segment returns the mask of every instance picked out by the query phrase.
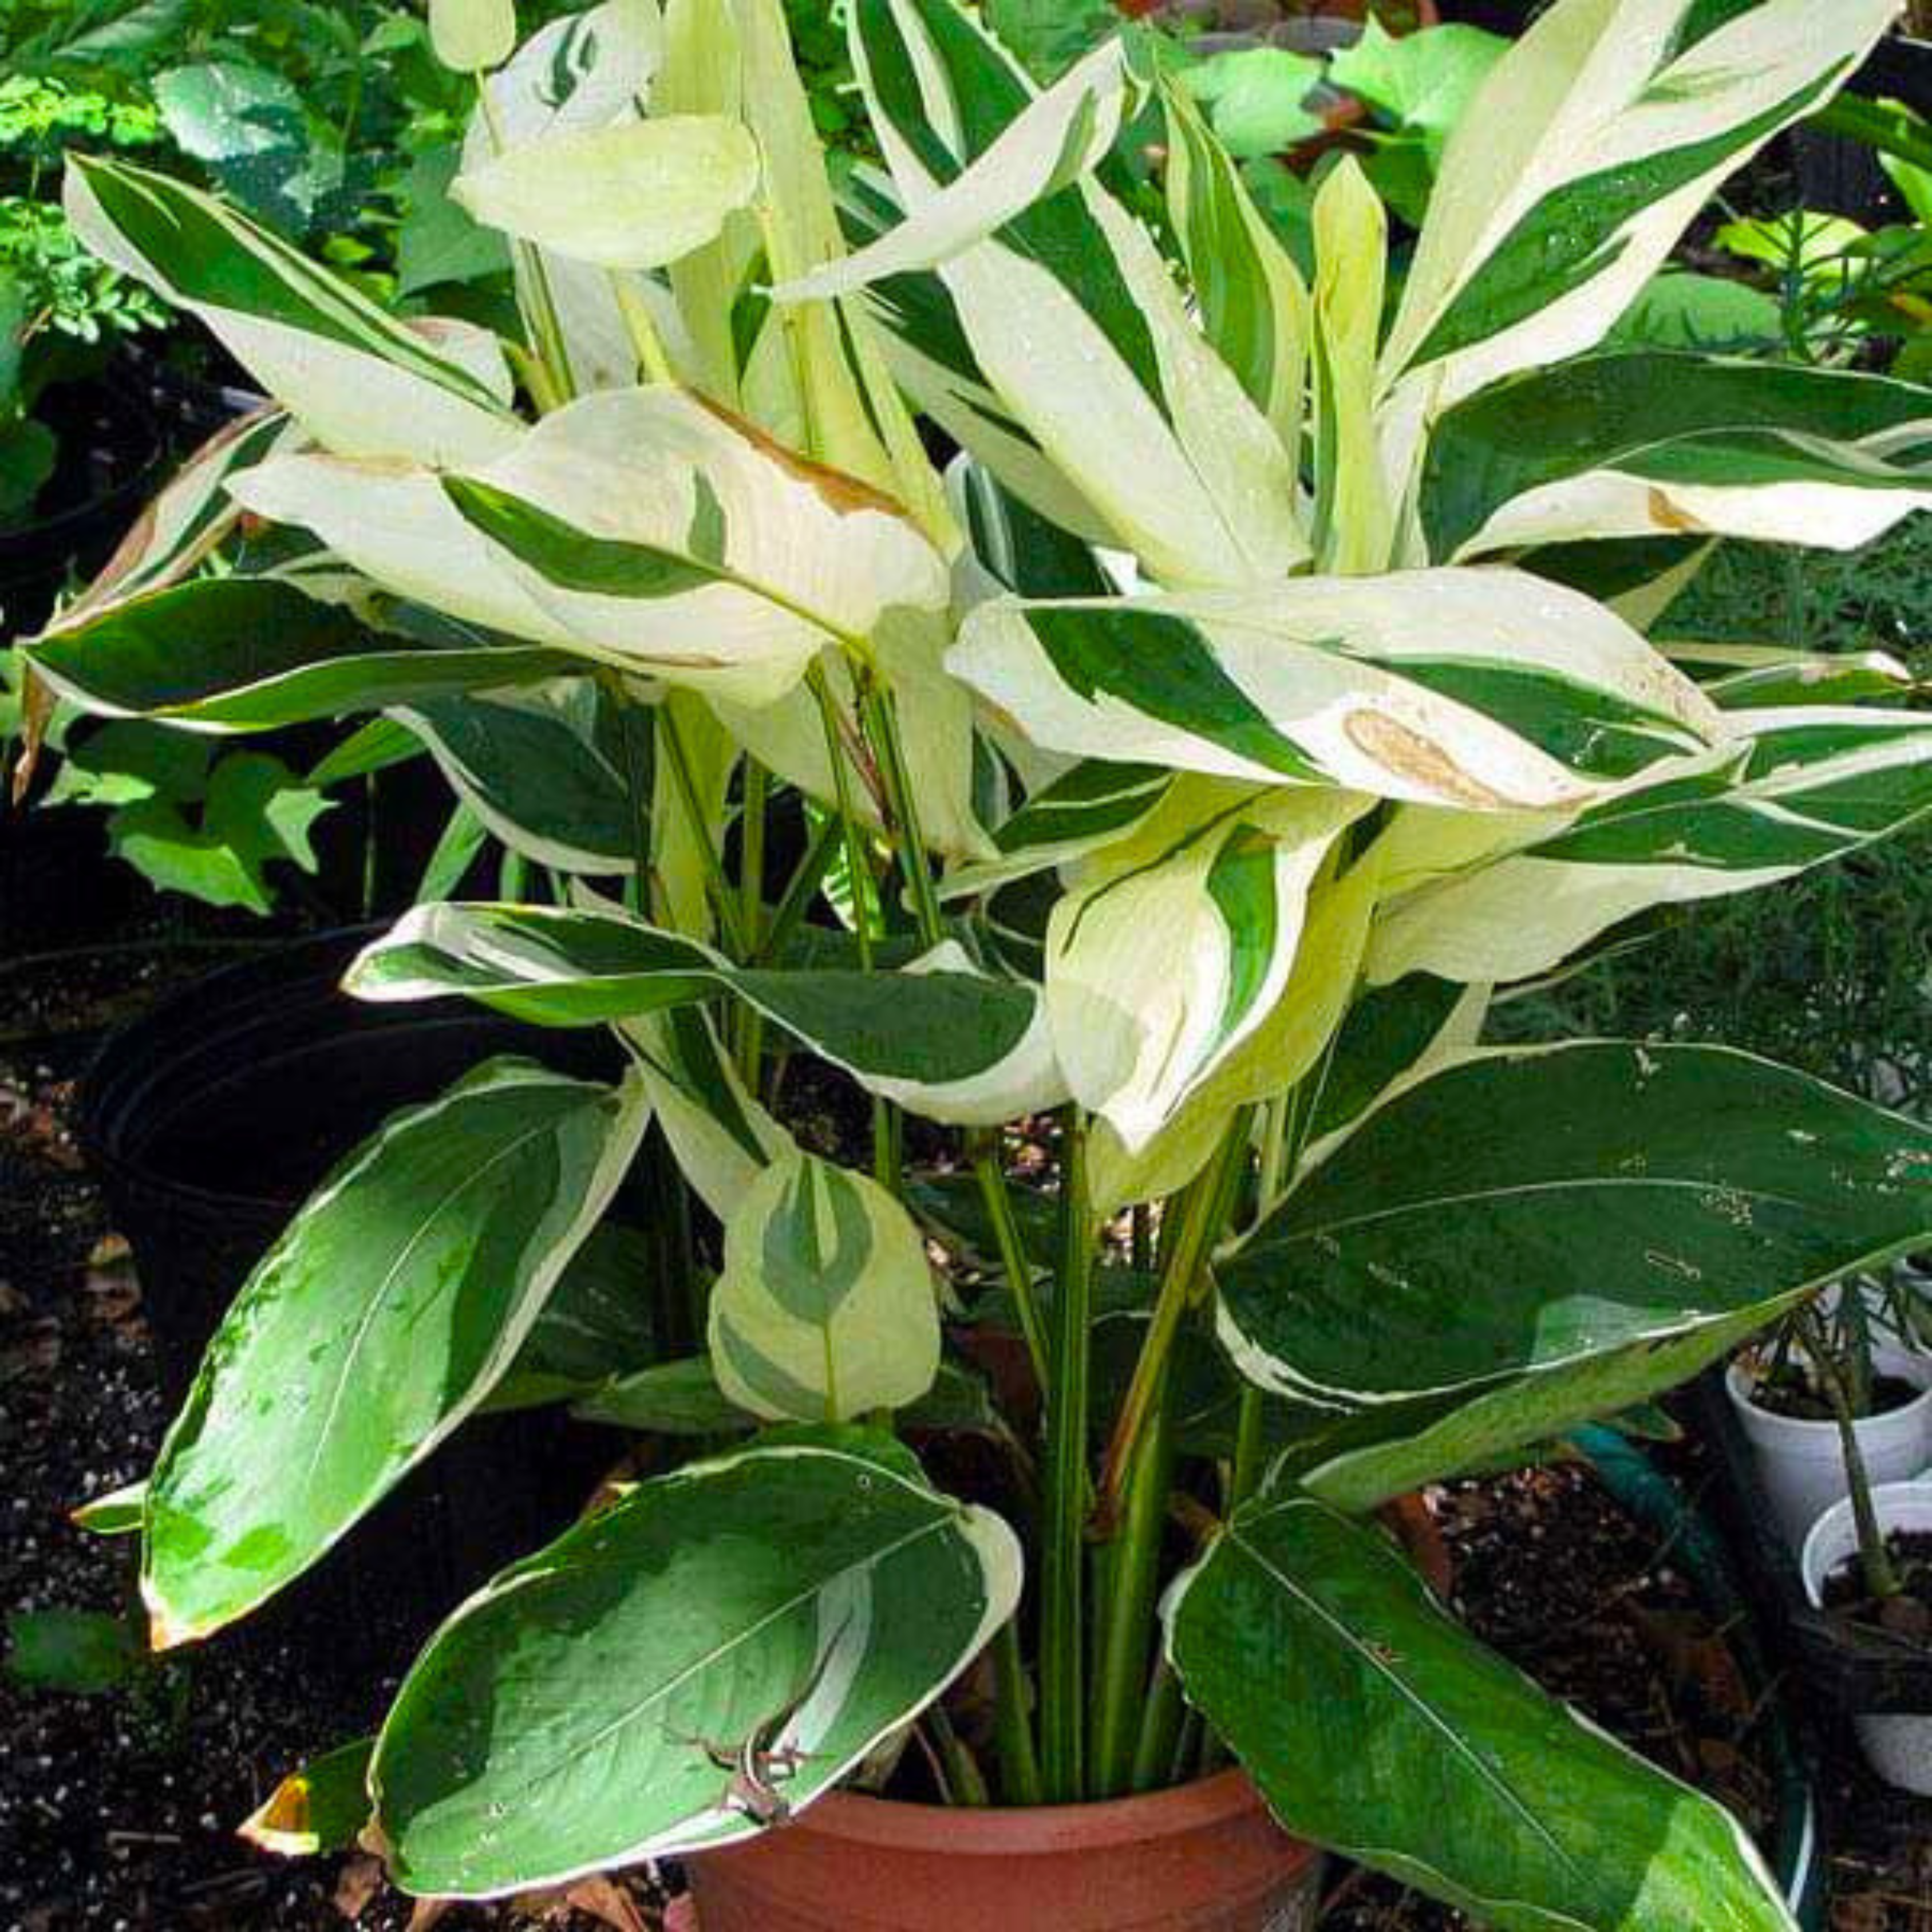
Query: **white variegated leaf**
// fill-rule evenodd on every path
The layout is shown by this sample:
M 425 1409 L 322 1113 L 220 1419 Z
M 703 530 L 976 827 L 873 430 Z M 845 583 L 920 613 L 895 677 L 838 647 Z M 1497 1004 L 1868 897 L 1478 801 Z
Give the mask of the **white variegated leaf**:
M 443 319 L 430 328 L 412 326 L 386 313 L 347 283 L 242 215 L 186 183 L 124 164 L 74 154 L 64 188 L 65 209 L 80 237 L 96 255 L 196 316 L 322 445 L 345 457 L 455 463 L 484 463 L 516 442 L 520 428 L 511 410 L 511 378 L 495 338 L 469 325 Z
M 1113 600 L 986 603 L 969 614 L 948 663 L 1036 743 L 1066 753 L 1252 779 L 1335 784 L 1387 797 L 1501 812 L 1581 805 L 1658 762 L 1700 752 L 1719 734 L 1719 714 L 1700 692 L 1617 618 L 1587 598 L 1513 570 L 1407 571 L 1374 578 L 1293 578 L 1262 591 L 1205 592 Z
M 874 1181 L 808 1154 L 791 1153 L 772 1162 L 759 1174 L 725 1220 L 724 1266 L 710 1299 L 708 1346 L 721 1389 L 736 1406 L 770 1420 L 837 1422 L 910 1404 L 929 1389 L 939 1368 L 940 1340 L 937 1301 L 922 1236 L 904 1207 Z
M 1418 970 L 1466 982 L 1523 980 L 1556 965 L 1599 933 L 1651 907 L 1724 896 L 1774 883 L 1893 833 L 1932 809 L 1932 718 L 1922 713 L 1863 707 L 1784 706 L 1726 714 L 1734 742 L 1686 773 L 1629 788 L 1516 850 L 1485 860 L 1399 898 L 1385 910 L 1372 945 L 1369 973 L 1382 982 Z

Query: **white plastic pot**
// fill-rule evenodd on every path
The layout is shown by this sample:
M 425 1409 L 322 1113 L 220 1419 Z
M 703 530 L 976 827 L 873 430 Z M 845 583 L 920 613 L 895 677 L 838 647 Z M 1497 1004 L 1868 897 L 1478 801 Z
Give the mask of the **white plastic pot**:
M 1913 1793 L 1932 1796 L 1932 1714 L 1886 1714 L 1856 1715 L 1853 1726 L 1861 1746 L 1876 1774 L 1892 1786 Z M 1858 1549 L 1858 1534 L 1850 1497 L 1835 1503 L 1818 1519 L 1805 1539 L 1800 1560 L 1804 1586 L 1814 1607 L 1822 1608 L 1826 1580 Z M 1872 1500 L 1882 1534 L 1896 1529 L 1932 1532 L 1932 1481 L 1899 1482 L 1874 1487 Z
M 1772 1505 L 1778 1528 L 1792 1552 L 1798 1552 L 1820 1514 L 1849 1492 L 1837 1423 L 1790 1418 L 1761 1408 L 1751 1399 L 1756 1378 L 1742 1364 L 1733 1363 L 1726 1372 L 1726 1386 Z M 1853 1424 L 1870 1483 L 1875 1486 L 1918 1476 L 1932 1464 L 1932 1357 L 1881 1347 L 1874 1351 L 1874 1364 L 1881 1373 L 1911 1383 L 1922 1393 L 1904 1406 Z

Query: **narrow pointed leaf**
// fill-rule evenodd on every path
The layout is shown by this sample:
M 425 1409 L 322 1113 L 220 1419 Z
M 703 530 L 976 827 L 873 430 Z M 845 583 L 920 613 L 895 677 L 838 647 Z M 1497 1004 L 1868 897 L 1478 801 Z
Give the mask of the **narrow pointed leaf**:
M 55 632 L 23 649 L 36 674 L 62 695 L 97 716 L 154 718 L 224 732 L 260 730 L 448 694 L 526 682 L 555 674 L 567 661 L 536 646 L 434 646 L 372 630 L 345 608 L 321 602 L 279 580 L 230 577 L 196 580 L 105 608 L 86 623 Z
M 939 1119 L 989 1125 L 1054 1102 L 1060 1087 L 1034 989 L 974 971 L 962 950 L 950 944 L 898 973 L 736 968 L 707 948 L 622 915 L 510 905 L 421 906 L 358 956 L 344 983 L 364 1000 L 411 1000 L 459 992 L 536 1024 L 581 1025 L 652 1013 L 734 992 L 874 1090 Z
M 166 176 L 78 154 L 70 157 L 64 189 L 67 212 L 81 238 L 101 258 L 198 317 L 322 445 L 346 456 L 472 463 L 485 461 L 514 442 L 520 429 L 511 410 L 511 380 L 495 338 L 454 321 L 416 328 L 389 315 L 345 281 L 208 195 Z
M 776 1790 L 794 1810 L 836 1785 L 874 1745 L 938 1696 L 1017 1606 L 1022 1561 L 1016 1539 L 997 1517 L 934 1492 L 896 1443 L 850 1432 L 750 1450 L 650 1482 L 489 1585 L 446 1624 L 410 1673 L 384 1726 L 371 1774 L 379 1828 L 398 1882 L 418 1896 L 497 1896 L 624 1863 L 730 1843 L 760 1828 L 716 1760 L 759 1734 L 795 1768 Z
M 1334 1412 L 1335 1429 L 1300 1469 L 1306 1487 L 1343 1507 L 1358 1508 L 1648 1398 L 1686 1378 L 1822 1284 L 1924 1242 L 1932 1228 L 1932 1131 L 1800 1075 L 1726 1048 L 1593 1042 L 1479 1054 L 1412 1085 L 1370 1114 L 1219 1270 L 1221 1335 L 1249 1377 L 1278 1394 Z
M 268 1798 L 238 1828 L 238 1835 L 262 1850 L 284 1856 L 309 1856 L 351 1849 L 370 1818 L 372 1807 L 365 1780 L 376 1743 L 374 1737 L 363 1737 L 311 1759 L 280 1781 Z
M 1523 847 L 1403 896 L 1385 911 L 1372 949 L 1369 972 L 1378 982 L 1419 970 L 1460 980 L 1524 980 L 1560 964 L 1600 934 L 1651 908 L 1723 896 L 1776 882 L 1899 832 L 1932 810 L 1932 718 L 1922 713 L 1870 707 L 1795 706 L 1732 712 L 1736 748 L 1689 774 L 1630 788 Z
M 1874 374 L 1657 352 L 1596 356 L 1522 375 L 1482 392 L 1442 416 L 1431 435 L 1420 508 L 1430 554 L 1444 562 L 1500 549 L 1579 540 L 1703 532 L 1850 549 L 1874 540 L 1900 518 L 1932 502 L 1932 389 Z
M 968 616 L 949 664 L 1040 746 L 1070 754 L 1257 780 L 1341 784 L 1366 794 L 1492 812 L 1578 803 L 1660 760 L 1701 751 L 1718 730 L 1716 708 L 1627 626 L 1589 599 L 1519 572 L 1489 569 L 1410 571 L 1376 578 L 1297 578 L 1256 592 L 1204 592 L 1112 600 L 986 603 Z
M 243 500 L 264 515 L 304 525 L 378 584 L 449 614 L 752 705 L 771 702 L 794 686 L 818 652 L 836 636 L 868 636 L 890 605 L 944 608 L 949 589 L 945 561 L 894 504 L 850 478 L 802 460 L 693 395 L 661 387 L 598 392 L 548 416 L 500 461 L 460 476 L 406 470 L 373 474 L 322 458 L 290 458 L 252 472 Z
M 398 1115 L 333 1173 L 257 1267 L 224 1321 L 149 1479 L 142 1584 L 158 1648 L 203 1636 L 248 1612 L 317 1560 L 358 1519 L 481 1402 L 510 1364 L 571 1256 L 600 1216 L 634 1154 L 649 1114 L 635 1078 L 616 1090 L 555 1076 L 528 1062 L 501 1059 L 476 1070 L 436 1100 Z
M 1561 0 L 1497 62 L 1450 140 L 1383 363 L 1388 380 L 1406 372 L 1441 406 L 1516 370 L 1581 352 L 1598 343 L 1644 287 L 1716 186 L 1784 128 L 1822 104 L 1891 23 L 1893 0 L 1846 0 L 1822 11 L 1807 0 L 1712 6 L 1697 0 Z
M 1240 1514 L 1166 1604 L 1168 1652 L 1189 1696 L 1232 1747 L 1286 1827 L 1384 1871 L 1506 1932 L 1643 1932 L 1671 1925 L 1732 1932 L 1794 1932 L 1795 1924 L 1743 1828 L 1717 1802 L 1651 1767 L 1468 1636 L 1384 1536 L 1304 1496 L 1264 1498 Z

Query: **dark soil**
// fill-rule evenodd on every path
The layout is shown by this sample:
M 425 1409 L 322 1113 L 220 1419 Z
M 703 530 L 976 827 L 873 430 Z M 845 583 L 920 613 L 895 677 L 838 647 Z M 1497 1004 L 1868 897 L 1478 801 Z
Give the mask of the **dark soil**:
M 1876 1598 L 1870 1591 L 1862 1564 L 1856 1555 L 1847 1559 L 1825 1579 L 1825 1604 L 1848 1622 L 1869 1626 L 1892 1636 L 1932 1648 L 1932 1532 L 1894 1530 L 1886 1534 L 1883 1544 L 1899 1588 L 1897 1593 Z
M 1750 1393 L 1754 1406 L 1787 1420 L 1830 1423 L 1834 1418 L 1833 1408 L 1811 1376 L 1801 1368 L 1788 1364 L 1781 1373 L 1760 1380 Z M 1918 1387 L 1901 1377 L 1880 1373 L 1873 1378 L 1869 1403 L 1861 1420 L 1880 1417 L 1907 1406 L 1924 1392 Z

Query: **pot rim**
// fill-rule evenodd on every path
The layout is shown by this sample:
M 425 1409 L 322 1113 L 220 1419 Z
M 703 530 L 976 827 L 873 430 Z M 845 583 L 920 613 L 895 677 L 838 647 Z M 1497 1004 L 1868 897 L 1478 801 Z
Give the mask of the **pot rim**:
M 1800 1558 L 1802 1581 L 1814 1609 L 1822 1607 L 1823 1585 L 1830 1572 L 1858 1547 L 1851 1498 L 1848 1496 L 1834 1502 L 1818 1516 L 1805 1538 Z M 1922 1476 L 1873 1486 L 1870 1495 L 1882 1532 L 1898 1526 L 1898 1519 L 1923 1512 L 1928 1527 L 1932 1526 L 1932 1476 Z M 1850 1541 L 1842 1540 L 1847 1526 L 1852 1526 Z
M 1852 1426 L 1859 1432 L 1910 1417 L 1932 1402 L 1932 1356 L 1907 1347 L 1880 1344 L 1874 1357 L 1883 1357 L 1886 1370 L 1917 1383 L 1918 1392 L 1911 1400 L 1874 1415 L 1856 1418 Z M 1838 1426 L 1834 1420 L 1789 1417 L 1760 1405 L 1753 1398 L 1757 1382 L 1741 1360 L 1734 1358 L 1726 1365 L 1724 1378 L 1726 1390 L 1733 1404 L 1754 1420 L 1778 1431 L 1790 1431 L 1802 1436 L 1816 1431 L 1820 1442 L 1828 1434 L 1835 1438 Z
M 837 1790 L 816 1800 L 799 1816 L 799 1828 L 814 1828 L 840 1840 L 896 1850 L 962 1856 L 1010 1856 L 1048 1852 L 1073 1844 L 1092 1850 L 1153 1840 L 1208 1828 L 1266 1808 L 1258 1792 L 1244 1772 L 1235 1767 L 1168 1790 L 1090 1802 L 1023 1808 L 958 1808 L 891 1799 Z M 1283 1838 L 1296 1846 L 1303 1843 L 1284 1831 Z

